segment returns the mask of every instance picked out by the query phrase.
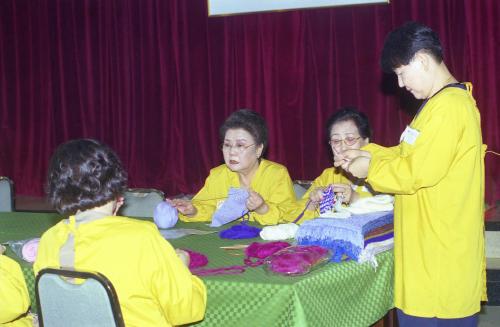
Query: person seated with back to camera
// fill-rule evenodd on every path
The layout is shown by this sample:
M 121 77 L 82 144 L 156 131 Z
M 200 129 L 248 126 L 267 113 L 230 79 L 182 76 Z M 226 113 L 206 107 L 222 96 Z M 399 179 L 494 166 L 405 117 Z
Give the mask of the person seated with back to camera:
M 32 315 L 28 312 L 30 305 L 30 299 L 23 273 L 19 264 L 9 257 L 3 255 L 5 248 L 0 244 L 0 326 L 5 327 L 27 327 L 32 326 L 33 319 Z
M 334 193 L 341 197 L 344 204 L 355 203 L 358 199 L 375 195 L 374 191 L 362 180 L 354 177 L 340 168 L 336 167 L 331 167 L 324 170 L 320 176 L 315 179 L 308 190 L 299 201 L 297 201 L 296 208 L 293 212 L 293 216 L 298 217 L 304 211 L 303 216 L 300 218 L 299 223 L 319 216 L 318 206 L 324 195 L 324 191 L 331 185 Z M 326 131 L 330 147 L 334 156 L 345 149 L 359 149 L 363 146 L 369 143 L 371 135 L 371 128 L 367 116 L 353 107 L 342 107 L 328 118 L 326 126 Z
M 177 254 L 173 248 L 160 234 L 156 226 L 152 222 L 117 216 L 116 213 L 123 203 L 122 195 L 127 185 L 127 176 L 118 157 L 110 148 L 95 140 L 89 139 L 80 139 L 70 141 L 58 147 L 51 160 L 48 175 L 47 189 L 49 202 L 61 213 L 70 215 L 44 233 L 40 241 L 37 258 L 34 264 L 35 275 L 43 268 L 51 267 L 95 271 L 103 274 L 111 281 L 117 293 L 126 326 L 168 326 L 184 324 L 201 320 L 204 316 L 206 305 L 206 287 L 199 278 L 191 274 L 187 267 L 189 255 L 182 251 Z
M 214 213 L 223 203 L 227 197 L 230 188 L 242 188 L 247 190 L 249 195 L 245 203 L 245 211 L 248 211 L 250 221 L 255 221 L 264 225 L 270 225 L 280 223 L 290 218 L 288 209 L 295 201 L 292 181 L 285 166 L 262 158 L 267 146 L 268 131 L 264 118 L 256 112 L 246 109 L 241 109 L 231 114 L 220 128 L 219 132 L 222 143 L 221 147 L 225 163 L 212 169 L 203 187 L 194 197 L 192 201 L 184 199 L 173 199 L 167 200 L 180 212 L 179 219 L 189 222 L 202 221 L 210 221 Z

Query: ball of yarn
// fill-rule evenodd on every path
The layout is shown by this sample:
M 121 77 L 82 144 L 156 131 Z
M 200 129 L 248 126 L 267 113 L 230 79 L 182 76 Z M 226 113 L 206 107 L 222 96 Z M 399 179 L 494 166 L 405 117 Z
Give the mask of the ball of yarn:
M 230 228 L 219 232 L 219 236 L 222 238 L 231 239 L 245 239 L 258 237 L 261 230 L 262 229 L 256 228 L 258 227 L 251 226 L 244 224 L 239 224 L 237 225 L 231 226 Z
M 177 223 L 178 219 L 178 213 L 176 209 L 168 203 L 166 201 L 162 201 L 155 207 L 153 216 L 155 224 L 161 229 L 165 229 L 173 227 Z
M 185 251 L 189 254 L 190 260 L 189 269 L 194 269 L 206 266 L 208 263 L 208 259 L 204 254 L 194 251 L 187 249 L 182 249 Z
M 35 261 L 37 255 L 38 247 L 40 239 L 39 238 L 35 238 L 28 241 L 22 246 L 22 256 L 24 260 L 31 263 Z
M 260 233 L 260 237 L 265 240 L 270 240 L 274 241 L 290 239 L 294 238 L 299 228 L 298 224 L 292 223 L 285 224 L 281 224 L 270 226 L 264 227 Z

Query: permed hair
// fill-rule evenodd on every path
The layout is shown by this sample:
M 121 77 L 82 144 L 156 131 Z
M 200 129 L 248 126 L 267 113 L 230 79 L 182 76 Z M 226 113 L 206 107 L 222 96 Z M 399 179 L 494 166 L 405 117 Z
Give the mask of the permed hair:
M 389 33 L 385 40 L 381 56 L 380 64 L 384 72 L 391 73 L 396 69 L 404 65 L 408 65 L 418 51 L 423 51 L 429 54 L 440 64 L 443 60 L 443 51 L 441 43 L 438 36 L 431 28 L 416 22 L 408 22 Z
M 362 138 L 371 138 L 372 133 L 368 118 L 365 114 L 359 111 L 355 107 L 345 106 L 347 107 L 342 107 L 328 118 L 326 125 L 327 138 L 330 139 L 330 136 L 333 125 L 340 122 L 348 121 L 352 121 L 356 126 Z
M 219 130 L 219 135 L 221 142 L 223 142 L 227 131 L 230 129 L 242 129 L 248 132 L 254 139 L 257 145 L 263 145 L 263 149 L 262 153 L 264 153 L 267 147 L 268 137 L 268 132 L 267 125 L 263 117 L 258 113 L 248 109 L 240 109 L 240 110 L 233 112 L 225 121 L 222 125 Z
M 63 214 L 75 214 L 78 210 L 82 211 L 103 205 L 121 196 L 127 187 L 127 176 L 117 155 L 107 146 L 93 139 L 77 139 L 66 142 L 58 147 L 52 157 L 49 166 L 46 189 L 49 201 L 57 211 Z

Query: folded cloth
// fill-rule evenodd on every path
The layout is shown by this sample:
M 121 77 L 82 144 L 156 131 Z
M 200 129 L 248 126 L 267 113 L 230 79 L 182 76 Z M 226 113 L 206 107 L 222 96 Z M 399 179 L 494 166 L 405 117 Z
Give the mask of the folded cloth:
M 235 220 L 243 216 L 248 210 L 246 207 L 246 200 L 248 199 L 249 195 L 248 191 L 244 189 L 240 188 L 233 188 L 231 187 L 228 192 L 228 197 L 221 206 L 213 213 L 212 218 L 211 227 L 219 227 L 225 224 Z
M 353 214 L 361 214 L 373 212 L 388 211 L 392 211 L 394 208 L 393 204 L 394 202 L 394 197 L 390 195 L 380 194 L 381 195 L 376 195 L 372 197 L 367 197 L 359 199 L 344 209 L 347 210 Z
M 290 239 L 294 238 L 299 228 L 297 224 L 293 223 L 289 223 L 285 224 L 281 224 L 270 226 L 264 227 L 260 233 L 260 237 L 265 240 L 270 240 L 274 241 Z
M 378 265 L 376 258 L 376 254 L 392 249 L 394 245 L 394 237 L 389 238 L 381 241 L 370 243 L 362 250 L 358 258 L 358 263 L 369 262 L 375 269 Z
M 340 262 L 345 254 L 351 259 L 358 260 L 359 255 L 363 249 L 365 244 L 365 235 L 377 228 L 392 223 L 393 219 L 393 211 L 385 212 L 379 212 L 356 215 L 346 219 L 319 218 L 307 221 L 300 226 L 296 236 L 298 244 L 303 245 L 320 245 L 332 250 L 333 254 L 332 261 Z

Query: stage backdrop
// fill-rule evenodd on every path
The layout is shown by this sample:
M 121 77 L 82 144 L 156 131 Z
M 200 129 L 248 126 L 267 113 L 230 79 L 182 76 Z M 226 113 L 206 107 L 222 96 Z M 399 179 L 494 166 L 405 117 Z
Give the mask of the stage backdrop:
M 206 0 L 1 0 L 0 5 L 0 174 L 12 177 L 18 194 L 41 194 L 49 157 L 57 145 L 71 138 L 90 137 L 104 141 L 117 151 L 129 173 L 130 185 L 136 187 L 154 187 L 171 194 L 196 192 L 201 186 L 210 169 L 223 161 L 219 150 L 218 127 L 231 112 L 239 108 L 252 108 L 266 117 L 270 130 L 268 158 L 287 165 L 293 179 L 312 179 L 332 163 L 324 132 L 325 119 L 341 105 L 355 105 L 368 114 L 374 129 L 373 140 L 385 145 L 395 145 L 418 104 L 404 91 L 398 90 L 394 76 L 383 75 L 379 66 L 379 55 L 386 33 L 408 20 L 416 20 L 429 25 L 439 33 L 445 48 L 445 59 L 458 79 L 473 82 L 475 95 L 482 115 L 484 141 L 494 150 L 500 150 L 499 121 L 500 87 L 500 0 L 393 0 L 388 4 L 293 11 L 208 18 Z M 489 200 L 500 199 L 499 182 L 500 167 L 498 157 L 487 155 L 487 195 Z

